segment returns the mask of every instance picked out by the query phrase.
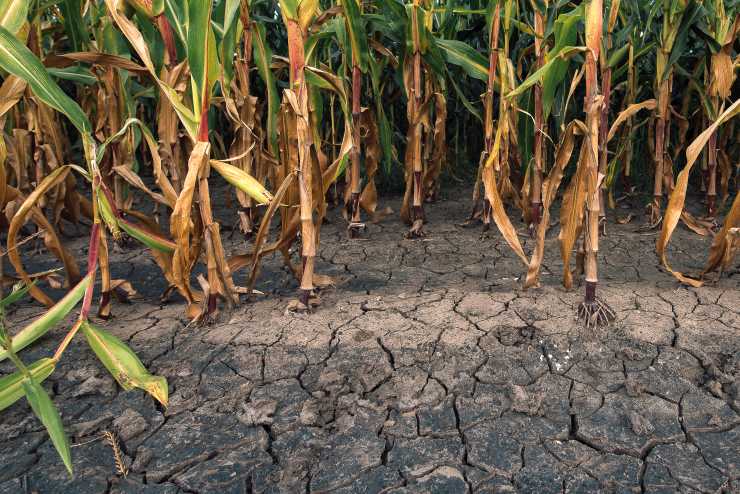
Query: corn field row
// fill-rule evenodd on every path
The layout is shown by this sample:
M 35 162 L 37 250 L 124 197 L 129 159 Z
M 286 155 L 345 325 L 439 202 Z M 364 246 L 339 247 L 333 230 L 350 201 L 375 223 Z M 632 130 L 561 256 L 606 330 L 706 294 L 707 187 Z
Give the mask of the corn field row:
M 582 277 L 585 296 L 577 314 L 587 327 L 609 323 L 615 314 L 597 294 L 599 238 L 606 227 L 605 212 L 624 196 L 650 190 L 647 228 L 660 229 L 655 251 L 666 270 L 682 283 L 699 287 L 707 274 L 730 267 L 739 242 L 740 202 L 736 193 L 740 154 L 739 128 L 731 118 L 740 112 L 736 79 L 740 25 L 739 0 L 447 0 L 278 0 L 0 0 L 0 206 L 0 225 L 8 241 L 3 252 L 14 274 L 3 273 L 2 285 L 15 287 L 1 304 L 3 309 L 27 294 L 49 308 L 45 315 L 18 331 L 0 330 L 0 360 L 11 359 L 19 371 L 0 380 L 0 410 L 25 395 L 71 471 L 69 447 L 56 411 L 39 382 L 48 376 L 79 330 L 123 388 L 140 387 L 166 405 L 167 381 L 150 373 L 121 341 L 90 322 L 95 283 L 101 283 L 96 315 L 106 320 L 126 281 L 110 279 L 110 244 L 129 238 L 147 247 L 170 288 L 186 301 L 187 317 L 204 323 L 254 293 L 262 257 L 278 252 L 300 285 L 292 309 L 309 310 L 318 289 L 332 281 L 315 270 L 322 222 L 330 204 L 343 204 L 348 240 L 365 235 L 365 221 L 381 221 L 393 212 L 380 206 L 375 180 L 403 176 L 404 195 L 400 215 L 411 239 L 424 237 L 425 205 L 436 201 L 445 172 L 463 174 L 452 162 L 473 170 L 469 223 L 495 226 L 524 265 L 524 289 L 537 286 L 554 202 L 559 198 L 559 241 L 566 289 Z M 671 268 L 666 249 L 679 221 L 698 234 L 714 236 L 704 270 L 695 276 Z M 246 239 L 244 254 L 226 256 L 222 228 L 212 213 L 220 176 L 235 197 L 232 219 Z M 54 356 L 26 366 L 17 355 L 80 305 L 79 314 Z M 31 273 L 22 260 L 29 222 L 58 261 L 65 280 L 53 272 Z M 85 275 L 63 242 L 68 225 L 91 226 Z M 512 218 L 522 219 L 534 241 L 529 256 L 522 246 Z M 62 286 L 67 294 L 58 301 L 41 286 Z M 697 204 L 685 205 L 689 186 L 697 192 Z M 192 274 L 202 265 L 206 276 Z

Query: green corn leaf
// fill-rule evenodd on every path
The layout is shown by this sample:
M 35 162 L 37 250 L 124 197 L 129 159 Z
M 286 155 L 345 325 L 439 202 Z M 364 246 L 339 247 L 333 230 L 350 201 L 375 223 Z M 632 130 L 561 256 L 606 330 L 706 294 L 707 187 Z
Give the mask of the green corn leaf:
M 198 119 L 207 103 L 208 93 L 209 57 L 209 44 L 211 32 L 210 28 L 212 5 L 212 0 L 189 0 L 189 23 L 187 33 L 187 51 L 193 89 L 193 112 Z
M 553 47 L 546 55 L 545 61 L 552 61 L 550 67 L 543 76 L 542 80 L 543 92 L 542 90 L 543 112 L 544 118 L 547 119 L 550 114 L 554 100 L 556 91 L 561 85 L 568 71 L 569 64 L 569 60 L 558 57 L 566 47 L 573 45 L 577 40 L 578 22 L 583 18 L 584 6 L 582 5 L 566 13 L 559 15 L 555 22 L 554 29 L 554 33 L 555 43 Z
M 515 89 L 505 95 L 508 98 L 516 97 L 524 93 L 528 89 L 538 82 L 542 81 L 544 77 L 551 69 L 554 63 L 559 60 L 565 60 L 579 53 L 585 52 L 588 49 L 585 47 L 565 47 L 556 57 L 548 61 L 539 69 L 532 74 Z
M 64 22 L 64 28 L 71 44 L 75 51 L 84 51 L 89 41 L 89 37 L 85 22 L 82 17 L 82 4 L 81 0 L 63 0 L 57 4 L 63 16 Z
M 278 156 L 277 135 L 277 120 L 280 107 L 280 102 L 276 82 L 270 65 L 272 61 L 272 52 L 269 46 L 266 42 L 265 27 L 261 24 L 256 24 L 253 33 L 253 52 L 258 72 L 264 83 L 266 88 L 268 108 L 267 111 L 267 122 L 268 148 L 274 156 Z
M 96 84 L 98 80 L 90 71 L 89 69 L 79 66 L 72 66 L 65 68 L 47 68 L 47 72 L 54 77 L 60 79 L 67 80 L 90 86 Z
M 279 0 L 280 9 L 284 17 L 291 19 L 298 20 L 298 12 L 300 0 Z
M 482 118 L 479 111 L 475 107 L 467 98 L 458 84 L 453 77 L 449 78 L 453 88 L 457 95 L 459 100 L 463 105 L 478 121 L 482 123 Z
M 87 117 L 78 104 L 63 92 L 59 86 L 55 83 L 37 57 L 27 48 L 16 39 L 14 35 L 4 28 L 0 26 L 0 67 L 26 81 L 31 88 L 35 96 L 48 105 L 66 115 L 69 119 L 81 133 L 86 134 L 90 132 L 92 127 Z
M 376 61 L 374 57 L 369 57 L 369 72 L 378 121 L 380 142 L 383 153 L 383 161 L 386 172 L 390 171 L 394 158 L 393 152 L 392 133 L 391 127 L 382 100 L 382 95 L 384 86 L 380 83 L 383 70 L 385 66 L 385 60 L 380 61 Z
M 342 0 L 342 5 L 347 23 L 347 28 L 354 57 L 360 68 L 364 74 L 367 70 L 367 66 L 369 54 L 368 44 L 359 4 L 356 0 Z
M 165 0 L 165 12 L 167 17 L 170 21 L 172 27 L 180 41 L 183 45 L 187 45 L 187 9 L 182 9 L 188 5 L 183 6 L 181 1 L 175 0 Z
M 6 409 L 20 399 L 24 394 L 22 381 L 26 378 L 23 372 L 19 370 L 12 374 L 0 378 L 0 411 Z M 56 360 L 49 358 L 43 358 L 26 367 L 28 371 L 37 382 L 42 382 L 55 370 Z
M 172 105 L 186 130 L 194 141 L 197 135 L 200 112 L 196 117 L 190 109 L 185 106 L 177 92 L 171 87 L 159 79 L 157 71 L 152 60 L 150 50 L 140 31 L 130 20 L 117 10 L 117 6 L 115 0 L 105 0 L 106 5 L 109 13 L 113 19 L 136 52 L 144 65 L 158 84 L 160 89 Z
M 682 12 L 681 21 L 670 54 L 666 67 L 661 77 L 661 81 L 665 79 L 670 74 L 671 68 L 686 51 L 690 31 L 692 27 L 702 11 L 700 5 L 693 1 L 690 1 L 688 6 L 684 12 Z
M 143 36 L 145 43 L 148 49 L 157 73 L 161 73 L 161 70 L 164 65 L 165 46 L 158 28 L 154 23 L 148 20 L 142 15 L 137 13 L 134 18 L 138 21 L 137 23 L 140 28 L 141 35 Z
M 68 315 L 81 299 L 92 278 L 92 273 L 89 273 L 71 290 L 58 302 L 45 313 L 25 327 L 12 338 L 12 347 L 15 353 L 21 350 L 37 340 Z M 8 352 L 4 349 L 0 351 L 0 362 L 8 358 Z
M 0 27 L 2 27 L 14 35 L 17 33 L 26 21 L 28 14 L 28 0 L 0 0 Z
M 85 320 L 82 325 L 82 329 L 93 351 L 124 390 L 130 390 L 135 387 L 143 390 L 151 395 L 165 407 L 168 402 L 168 387 L 166 379 L 161 376 L 154 376 L 149 373 L 132 350 L 117 338 L 104 330 L 93 325 Z
M 224 90 L 228 90 L 229 85 L 233 77 L 233 63 L 237 34 L 239 23 L 239 12 L 240 0 L 226 0 L 224 8 L 223 22 L 220 27 L 223 31 L 223 35 L 218 50 L 222 68 L 225 86 Z
M 461 67 L 469 76 L 486 82 L 488 78 L 488 64 L 485 57 L 465 42 L 453 40 L 436 39 L 435 43 L 442 51 L 447 62 Z
M 35 379 L 24 378 L 22 382 L 23 390 L 30 405 L 34 413 L 41 421 L 45 427 L 58 453 L 62 459 L 67 470 L 72 476 L 72 465 L 71 452 L 68 439 L 63 427 L 62 421 L 58 411 L 47 393 Z
M 0 301 L 0 309 L 5 309 L 11 305 L 15 303 L 22 298 L 27 294 L 31 287 L 35 285 L 36 279 L 29 284 L 18 283 L 14 286 L 12 291 Z
M 176 247 L 175 243 L 167 239 L 147 230 L 136 224 L 124 218 L 119 218 L 117 221 L 118 226 L 130 236 L 150 248 L 160 252 L 169 253 L 173 253 Z

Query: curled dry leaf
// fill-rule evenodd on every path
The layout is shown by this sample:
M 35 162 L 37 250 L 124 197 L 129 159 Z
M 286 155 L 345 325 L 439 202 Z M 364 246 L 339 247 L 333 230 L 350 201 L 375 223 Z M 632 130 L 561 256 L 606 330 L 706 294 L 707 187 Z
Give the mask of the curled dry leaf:
M 669 198 L 669 202 L 665 212 L 662 229 L 656 244 L 656 249 L 663 265 L 674 277 L 683 283 L 697 287 L 703 285 L 702 281 L 685 275 L 671 268 L 667 260 L 666 250 L 672 234 L 676 227 L 683 211 L 688 185 L 689 175 L 694 164 L 713 133 L 725 122 L 740 113 L 740 99 L 731 105 L 705 130 L 690 144 L 686 151 L 687 163 L 678 175 L 675 187 Z M 738 221 L 740 214 L 736 212 L 734 216 L 729 214 L 725 221 L 725 225 L 713 242 L 710 252 L 710 261 L 705 271 L 709 269 L 715 269 L 722 257 L 726 240 L 719 235 L 726 237 L 728 229 L 737 225 L 732 223 Z M 733 204 L 733 211 L 737 205 Z

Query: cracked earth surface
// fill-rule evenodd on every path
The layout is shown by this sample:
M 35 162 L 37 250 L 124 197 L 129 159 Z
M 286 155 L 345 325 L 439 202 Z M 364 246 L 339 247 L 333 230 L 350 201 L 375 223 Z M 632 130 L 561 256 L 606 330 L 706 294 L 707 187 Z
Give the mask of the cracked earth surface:
M 131 305 L 114 305 L 114 318 L 102 325 L 129 344 L 152 372 L 167 376 L 171 403 L 165 410 L 140 391 L 122 392 L 79 336 L 45 385 L 52 393 L 71 439 L 75 478 L 70 480 L 42 428 L 23 400 L 0 414 L 0 493 L 43 492 L 97 493 L 260 492 L 416 493 L 571 492 L 740 492 L 740 293 L 737 272 L 701 289 L 683 288 L 659 268 L 654 251 L 655 235 L 637 232 L 638 222 L 618 226 L 611 217 L 600 255 L 601 296 L 617 311 L 617 321 L 608 328 L 586 331 L 573 320 L 581 290 L 566 291 L 559 285 L 562 270 L 554 227 L 549 233 L 541 288 L 521 291 L 522 266 L 497 232 L 481 239 L 480 229 L 458 226 L 469 210 L 467 201 L 446 200 L 426 207 L 429 219 L 425 240 L 403 240 L 404 228 L 394 216 L 369 227 L 368 239 L 348 241 L 337 210 L 323 228 L 319 272 L 334 277 L 337 287 L 321 292 L 322 305 L 312 314 L 284 313 L 296 286 L 275 258 L 267 258 L 257 287 L 267 295 L 244 303 L 211 327 L 188 327 L 179 300 L 160 306 L 158 296 L 165 287 L 158 270 L 146 252 L 128 247 L 112 255 L 113 276 L 131 280 L 141 297 Z M 674 264 L 690 271 L 703 265 L 709 241 L 679 228 L 669 251 Z M 28 362 L 51 354 L 66 329 L 61 326 L 20 355 Z M 116 432 L 131 473 L 117 477 L 111 448 L 100 437 L 103 429 Z M 43 312 L 30 304 L 17 307 L 8 319 L 12 329 Z M 234 236 L 228 247 L 233 252 L 244 251 Z M 77 240 L 77 253 L 84 257 L 84 241 Z M 6 362 L 0 365 L 0 375 L 13 370 Z

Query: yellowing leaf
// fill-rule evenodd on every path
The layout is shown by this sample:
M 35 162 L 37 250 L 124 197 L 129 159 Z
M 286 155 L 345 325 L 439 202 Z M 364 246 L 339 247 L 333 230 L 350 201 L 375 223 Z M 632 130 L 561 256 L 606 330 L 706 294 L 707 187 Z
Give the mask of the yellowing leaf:
M 104 365 L 124 390 L 129 390 L 135 387 L 143 390 L 151 395 L 165 407 L 168 403 L 168 386 L 165 377 L 151 375 L 131 349 L 114 336 L 100 328 L 94 326 L 85 320 L 82 325 L 82 329 L 92 349 Z
M 233 165 L 220 161 L 214 160 L 210 160 L 211 167 L 217 171 L 226 181 L 251 197 L 259 204 L 269 204 L 272 200 L 273 196 L 262 184 L 253 177 L 241 169 Z

